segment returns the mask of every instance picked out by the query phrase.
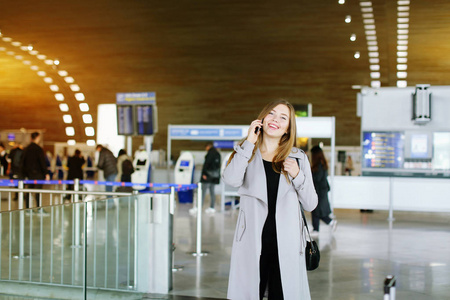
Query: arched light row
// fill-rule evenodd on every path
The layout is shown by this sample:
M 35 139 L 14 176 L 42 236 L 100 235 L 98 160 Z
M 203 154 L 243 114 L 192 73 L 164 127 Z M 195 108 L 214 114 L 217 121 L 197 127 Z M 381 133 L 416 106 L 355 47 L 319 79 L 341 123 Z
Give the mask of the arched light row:
M 410 0 L 402 0 L 397 2 L 397 87 L 407 87 L 407 65 L 408 57 L 407 59 L 408 51 L 409 23 Z
M 54 79 L 46 72 L 42 70 L 36 65 L 32 64 L 30 60 L 25 59 L 23 55 L 18 54 L 14 51 L 9 51 L 4 47 L 0 47 L 0 52 L 6 52 L 6 54 L 12 56 L 16 59 L 22 61 L 23 64 L 30 66 L 30 69 L 36 72 L 38 76 L 42 77 L 45 83 L 48 84 L 50 89 L 54 94 L 55 99 L 59 102 L 59 108 L 63 115 L 63 122 L 68 125 L 65 129 L 65 133 L 69 138 L 67 142 L 70 145 L 76 145 L 76 140 L 70 137 L 75 136 L 75 128 L 69 125 L 73 123 L 72 115 L 69 112 L 69 107 L 67 103 L 64 103 L 65 98 L 64 94 L 60 91 L 60 87 L 54 83 Z M 70 89 L 74 94 L 74 98 L 79 102 L 79 108 L 82 113 L 83 123 L 86 124 L 85 131 L 86 136 L 91 137 L 95 136 L 95 130 L 92 126 L 88 126 L 93 122 L 92 116 L 89 112 L 89 105 L 84 102 L 85 98 L 84 94 L 80 91 L 80 87 L 75 82 L 74 78 L 70 76 L 66 70 L 57 70 L 58 75 L 62 77 L 65 83 L 67 83 Z M 60 63 L 58 59 L 53 60 L 48 58 L 34 49 L 32 45 L 24 45 L 20 42 L 14 41 L 9 37 L 4 37 L 0 30 L 0 37 L 4 42 L 9 43 L 13 46 L 30 55 L 35 57 L 46 65 L 56 68 Z M 87 139 L 87 145 L 91 146 L 95 145 L 95 139 Z
M 371 87 L 377 88 L 381 86 L 380 77 L 381 77 L 380 70 L 379 50 L 378 45 L 376 28 L 373 9 L 372 2 L 370 1 L 360 1 L 360 6 L 364 27 L 367 44 L 371 82 Z
M 371 1 L 360 1 L 360 5 L 367 43 L 370 67 L 371 86 L 376 88 L 381 86 L 380 77 L 380 70 L 379 51 L 378 46 L 376 29 L 372 3 Z M 350 41 L 352 42 L 356 41 L 357 37 L 355 33 L 350 34 Z M 346 23 L 350 23 L 352 19 L 350 15 L 347 15 L 344 20 Z M 359 59 L 361 55 L 359 51 L 355 51 L 354 56 L 355 59 Z M 338 3 L 341 4 L 345 4 L 345 0 L 339 0 Z

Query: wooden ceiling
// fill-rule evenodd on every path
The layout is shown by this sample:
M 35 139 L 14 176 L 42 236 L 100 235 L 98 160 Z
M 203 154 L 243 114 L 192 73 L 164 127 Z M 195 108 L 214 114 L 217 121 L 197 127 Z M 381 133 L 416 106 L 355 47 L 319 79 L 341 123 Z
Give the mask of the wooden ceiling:
M 367 44 L 360 1 L 347 1 L 341 6 L 337 0 L 305 1 L 184 1 L 123 0 L 25 1 L 3 1 L 0 5 L 0 26 L 2 38 L 7 37 L 24 45 L 30 44 L 48 59 L 59 59 L 61 64 L 57 68 L 45 65 L 44 61 L 0 38 L 0 94 L 1 116 L 0 129 L 23 128 L 41 128 L 46 130 L 45 138 L 47 143 L 68 141 L 61 112 L 49 85 L 22 61 L 29 60 L 54 79 L 63 91 L 70 95 L 69 85 L 57 74 L 57 70 L 66 70 L 84 94 L 96 126 L 96 106 L 105 103 L 115 103 L 115 94 L 121 92 L 156 92 L 159 115 L 159 132 L 155 137 L 154 148 L 166 148 L 167 124 L 249 124 L 267 102 L 277 98 L 286 98 L 294 104 L 312 103 L 314 116 L 337 116 L 337 145 L 359 145 L 360 121 L 356 114 L 356 90 L 352 89 L 353 85 L 371 85 Z M 435 85 L 448 85 L 450 76 L 450 0 L 412 0 L 410 4 L 407 82 L 410 87 L 420 83 Z M 379 50 L 381 86 L 397 86 L 397 1 L 377 0 L 372 2 Z M 64 101 L 70 106 L 76 142 L 84 142 L 91 137 L 86 136 L 77 100 L 68 96 Z M 358 60 L 352 56 L 357 50 L 362 54 Z M 353 21 L 348 24 L 343 21 L 350 14 Z M 352 42 L 348 39 L 353 32 L 358 39 Z

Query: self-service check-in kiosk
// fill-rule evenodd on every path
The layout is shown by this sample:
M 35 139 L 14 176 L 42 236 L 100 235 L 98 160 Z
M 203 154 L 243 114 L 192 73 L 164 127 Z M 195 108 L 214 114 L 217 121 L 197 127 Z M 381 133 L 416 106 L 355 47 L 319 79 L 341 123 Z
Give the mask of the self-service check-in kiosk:
M 175 166 L 174 174 L 175 184 L 192 184 L 193 182 L 194 172 L 195 166 L 194 162 L 194 158 L 191 152 L 183 152 L 178 159 Z M 193 189 L 188 191 L 182 191 L 178 192 L 179 203 L 193 202 Z
M 151 172 L 151 165 L 148 153 L 146 150 L 140 150 L 135 153 L 135 157 L 133 162 L 134 170 L 135 170 L 133 174 L 132 175 L 132 183 L 146 183 L 150 182 Z M 135 189 L 144 189 L 144 187 L 137 187 L 136 185 Z

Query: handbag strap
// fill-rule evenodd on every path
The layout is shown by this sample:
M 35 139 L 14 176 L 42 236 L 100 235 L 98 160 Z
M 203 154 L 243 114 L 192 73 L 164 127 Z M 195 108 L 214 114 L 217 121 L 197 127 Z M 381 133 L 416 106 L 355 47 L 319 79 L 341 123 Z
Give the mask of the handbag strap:
M 299 203 L 300 205 L 301 212 L 303 221 L 305 226 L 307 230 L 310 241 L 314 240 L 311 238 L 307 222 L 306 223 L 306 218 L 304 212 L 304 210 L 301 203 Z
M 305 216 L 303 207 L 301 203 L 299 202 L 301 212 L 303 221 L 305 226 L 307 230 L 308 236 L 310 241 L 312 242 L 313 240 L 310 235 L 310 234 L 307 222 L 306 223 L 306 218 Z M 300 169 L 300 163 L 298 158 L 296 158 L 298 164 Z M 311 247 L 314 248 L 314 246 L 311 242 Z M 315 249 L 311 249 L 314 251 L 315 253 Z

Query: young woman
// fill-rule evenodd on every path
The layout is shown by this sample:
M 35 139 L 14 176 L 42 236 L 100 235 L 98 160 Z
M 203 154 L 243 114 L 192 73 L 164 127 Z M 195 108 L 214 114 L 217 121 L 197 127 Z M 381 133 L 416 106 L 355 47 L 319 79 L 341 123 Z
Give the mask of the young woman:
M 234 300 L 262 300 L 267 288 L 269 300 L 295 299 L 308 300 L 310 295 L 305 263 L 304 250 L 306 244 L 300 205 L 307 211 L 313 210 L 317 204 L 317 196 L 313 184 L 309 162 L 304 152 L 295 147 L 296 135 L 295 111 L 292 105 L 283 99 L 268 104 L 251 124 L 246 138 L 234 151 L 223 174 L 224 181 L 231 186 L 239 187 L 240 209 L 233 244 L 229 279 L 228 298 Z
M 314 186 L 318 195 L 318 204 L 316 208 L 311 212 L 312 217 L 313 229 L 312 236 L 318 236 L 319 230 L 320 220 L 331 226 L 332 231 L 336 230 L 337 220 L 332 220 L 329 216 L 331 212 L 329 201 L 328 199 L 329 185 L 327 178 L 328 176 L 328 164 L 322 149 L 318 146 L 314 146 L 311 150 L 311 158 L 312 170 Z

